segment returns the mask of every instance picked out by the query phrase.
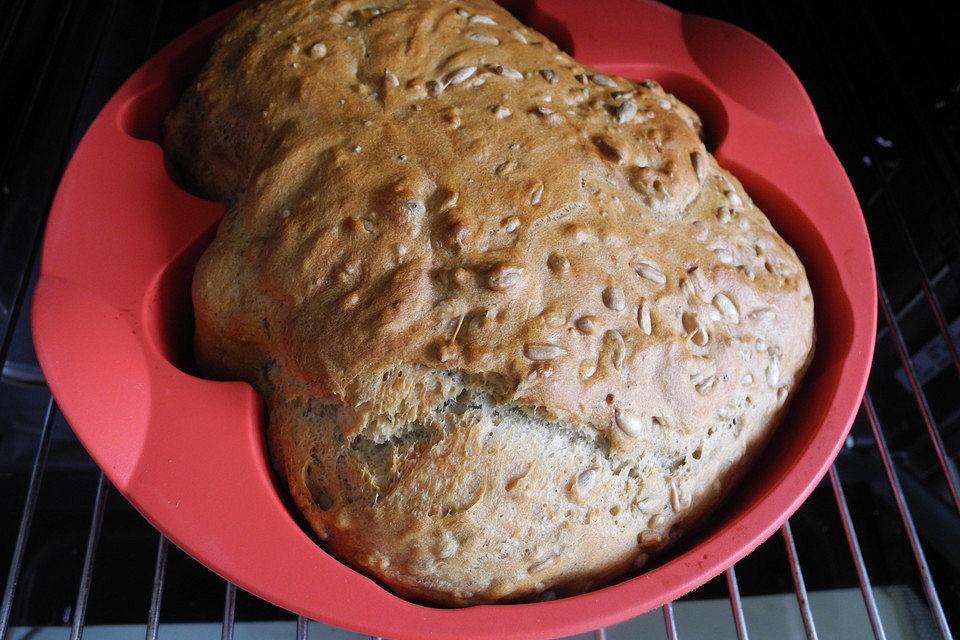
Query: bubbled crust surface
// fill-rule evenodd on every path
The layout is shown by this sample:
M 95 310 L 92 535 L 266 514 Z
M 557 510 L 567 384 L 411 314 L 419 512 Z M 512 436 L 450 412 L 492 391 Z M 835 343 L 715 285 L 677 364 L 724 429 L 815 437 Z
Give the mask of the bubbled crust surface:
M 205 68 L 167 121 L 165 147 L 196 191 L 227 203 L 229 210 L 195 274 L 197 359 L 207 376 L 249 379 L 270 406 L 270 448 L 297 504 L 329 550 L 408 597 L 455 605 L 581 591 L 639 566 L 711 508 L 766 440 L 813 354 L 813 303 L 803 267 L 732 175 L 721 169 L 702 145 L 698 116 L 656 84 L 607 76 L 578 63 L 491 2 L 418 0 L 269 0 L 243 11 L 223 32 Z

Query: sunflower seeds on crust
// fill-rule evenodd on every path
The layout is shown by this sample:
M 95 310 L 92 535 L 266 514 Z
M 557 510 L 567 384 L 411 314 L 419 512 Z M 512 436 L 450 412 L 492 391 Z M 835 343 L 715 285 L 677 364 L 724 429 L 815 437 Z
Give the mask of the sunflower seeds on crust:
M 511 67 L 504 65 L 493 65 L 492 70 L 498 75 L 500 75 L 506 78 L 520 80 L 524 77 L 521 72 Z
M 500 44 L 500 40 L 494 36 L 488 34 L 478 33 L 470 33 L 467 37 L 473 41 L 487 44 L 498 45 Z
M 615 115 L 619 124 L 623 124 L 633 119 L 636 115 L 638 110 L 636 104 L 632 99 L 628 99 L 619 105 L 615 110 Z
M 531 360 L 538 361 L 551 360 L 566 353 L 564 349 L 558 346 L 550 344 L 527 344 L 524 349 L 524 355 Z
M 453 71 L 448 77 L 446 84 L 449 85 L 455 85 L 463 82 L 473 76 L 477 69 L 476 66 L 465 66 Z

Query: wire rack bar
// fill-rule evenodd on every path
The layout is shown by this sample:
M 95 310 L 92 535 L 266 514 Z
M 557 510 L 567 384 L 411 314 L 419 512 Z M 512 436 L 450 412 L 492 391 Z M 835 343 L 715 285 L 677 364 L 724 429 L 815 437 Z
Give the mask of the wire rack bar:
M 863 402 L 871 428 L 878 445 L 878 449 L 899 511 L 907 534 L 910 546 L 915 558 L 921 581 L 930 609 L 944 639 L 952 640 L 953 636 L 950 630 L 920 542 L 918 533 L 906 502 L 901 484 L 878 420 L 870 395 L 866 393 Z
M 946 452 L 944 443 L 934 420 L 924 391 L 917 379 L 898 320 L 892 314 L 888 296 L 878 276 L 877 282 L 878 290 L 878 298 L 882 312 L 894 338 L 894 342 L 922 416 L 925 425 L 933 445 L 937 458 L 942 469 L 956 510 L 960 513 L 960 493 L 958 489 L 960 482 L 956 467 Z
M 50 447 L 52 427 L 57 411 L 57 406 L 51 396 L 48 403 L 36 455 L 31 470 L 28 486 L 10 566 L 0 606 L 0 640 L 7 638 L 12 607 L 22 568 L 27 543 L 35 514 L 39 491 Z
M 231 582 L 227 580 L 225 592 L 222 625 L 221 640 L 233 640 L 235 617 L 236 595 L 236 586 Z
M 960 375 L 960 353 L 951 333 L 938 297 L 933 287 L 932 280 L 929 275 L 909 228 L 902 214 L 901 207 L 893 207 L 894 213 L 903 237 L 920 273 L 922 291 L 928 302 L 932 311 L 940 333 L 945 342 L 952 361 L 956 370 Z
M 48 196 L 38 216 L 39 220 L 31 244 L 31 249 L 19 273 L 14 297 L 10 306 L 8 318 L 0 343 L 0 372 L 5 364 L 19 313 L 22 307 L 29 286 L 31 273 L 38 256 L 47 216 L 54 197 L 54 188 Z M 22 141 L 29 117 L 34 111 L 35 103 L 50 69 L 50 64 L 56 47 L 46 47 L 47 51 L 35 84 L 10 145 L 0 159 L 0 183 L 5 182 L 10 163 Z M 95 62 L 102 53 L 102 43 L 116 9 L 117 3 L 113 2 L 108 16 L 101 24 L 96 40 L 95 50 L 83 72 L 84 78 L 80 92 L 74 102 L 70 117 L 71 129 L 75 134 L 79 126 L 79 112 L 83 96 L 87 93 Z M 60 16 L 52 37 L 51 42 L 57 42 L 71 12 L 74 4 L 72 0 L 59 11 Z M 61 175 L 68 161 L 72 145 L 64 145 L 60 151 L 57 163 L 57 175 Z
M 606 640 L 605 628 L 601 628 L 594 631 L 594 640 Z
M 789 519 L 783 523 L 781 530 L 783 535 L 793 580 L 806 635 L 809 640 L 817 640 L 817 634 L 809 602 L 808 595 L 798 557 Z
M 302 615 L 297 615 L 297 631 L 296 635 L 299 640 L 307 640 L 308 636 L 308 629 L 309 621 L 306 617 Z
M 673 602 L 669 602 L 662 607 L 664 618 L 667 640 L 677 640 L 679 636 L 678 636 L 676 628 L 676 623 L 673 610 Z
M 163 534 L 159 534 L 159 538 L 151 596 L 145 638 L 149 640 L 156 640 L 158 635 L 160 609 L 165 579 L 169 541 Z
M 872 586 L 858 539 L 853 524 L 848 504 L 834 464 L 830 466 L 829 473 L 830 480 L 841 517 L 842 523 L 851 551 L 857 573 L 869 620 L 876 640 L 886 640 L 885 634 L 876 603 Z
M 742 602 L 734 566 L 730 566 L 726 571 L 726 578 L 734 621 L 737 634 L 738 640 L 748 640 L 748 634 L 744 615 Z
M 80 640 L 83 633 L 95 559 L 102 526 L 104 511 L 109 484 L 103 472 L 100 471 L 93 511 L 83 563 L 83 567 L 72 618 L 70 640 Z
M 3 63 L 6 53 L 8 47 L 13 38 L 13 34 L 16 33 L 22 16 L 24 6 L 27 4 L 25 0 L 20 0 L 11 13 L 9 21 L 0 40 L 0 64 Z
M 56 47 L 46 47 L 35 81 L 29 91 L 24 110 L 14 126 L 14 135 L 7 150 L 0 159 L 0 181 L 4 180 L 16 151 L 20 147 L 27 129 L 26 123 L 35 110 L 35 105 L 43 85 L 49 74 L 51 62 L 54 57 Z M 67 18 L 71 15 L 74 2 L 70 2 L 67 7 L 60 10 L 57 23 L 52 32 L 50 42 L 58 42 L 65 26 L 68 22 Z

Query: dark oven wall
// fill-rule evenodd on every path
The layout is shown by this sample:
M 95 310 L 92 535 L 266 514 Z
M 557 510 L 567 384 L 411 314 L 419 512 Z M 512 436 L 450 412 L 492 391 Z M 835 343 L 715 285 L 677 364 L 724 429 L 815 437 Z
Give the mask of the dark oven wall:
M 785 527 L 728 572 L 662 610 L 595 634 L 599 636 L 699 637 L 707 621 L 729 637 L 780 637 L 819 633 L 824 637 L 946 637 L 960 629 L 960 524 L 956 463 L 960 450 L 960 67 L 956 24 L 930 3 L 836 2 L 799 3 L 669 2 L 681 11 L 720 18 L 758 35 L 784 57 L 804 84 L 860 200 L 873 243 L 880 287 L 877 347 L 867 397 L 835 466 Z M 226 638 L 236 626 L 267 620 L 304 637 L 308 622 L 233 587 L 166 542 L 103 478 L 53 405 L 34 357 L 29 332 L 29 305 L 45 216 L 61 173 L 81 135 L 114 90 L 154 51 L 226 3 L 217 1 L 133 0 L 6 0 L 0 4 L 0 346 L 0 565 L 6 576 L 0 625 L 16 638 L 37 626 L 73 626 L 76 635 L 91 625 L 139 625 L 149 638 L 165 625 L 184 631 L 209 623 Z M 334 631 L 314 622 L 308 631 L 324 638 Z

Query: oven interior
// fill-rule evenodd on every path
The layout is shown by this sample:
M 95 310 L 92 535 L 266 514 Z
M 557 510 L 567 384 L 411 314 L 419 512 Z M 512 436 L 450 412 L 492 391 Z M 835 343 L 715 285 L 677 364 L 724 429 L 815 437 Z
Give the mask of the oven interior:
M 960 44 L 954 27 L 932 3 L 852 2 L 746 3 L 675 0 L 667 3 L 682 11 L 719 18 L 751 31 L 772 46 L 791 66 L 804 84 L 861 203 L 873 245 L 878 273 L 879 309 L 876 349 L 867 393 L 846 443 L 826 477 L 782 529 L 727 572 L 661 609 L 592 633 L 595 638 L 803 637 L 950 638 L 960 627 L 960 361 L 960 65 Z M 140 636 L 349 638 L 357 635 L 286 612 L 227 583 L 166 541 L 109 484 L 70 431 L 47 390 L 32 349 L 28 314 L 45 219 L 59 178 L 83 132 L 112 93 L 151 54 L 198 21 L 229 3 L 218 0 L 7 0 L 0 4 L 0 300 L 0 566 L 6 575 L 0 611 L 0 638 Z

